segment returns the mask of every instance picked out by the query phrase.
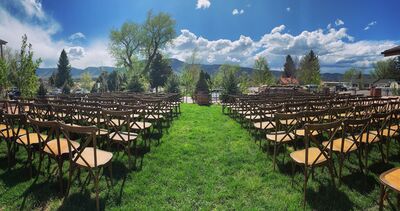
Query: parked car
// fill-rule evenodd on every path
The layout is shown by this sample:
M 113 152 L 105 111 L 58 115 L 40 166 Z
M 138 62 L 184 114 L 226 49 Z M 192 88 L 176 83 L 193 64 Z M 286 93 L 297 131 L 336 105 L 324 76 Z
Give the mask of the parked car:
M 90 93 L 88 90 L 84 89 L 77 89 L 73 92 L 76 94 L 86 94 Z
M 12 100 L 14 100 L 20 97 L 21 95 L 21 94 L 18 88 L 12 88 L 12 89 L 8 91 L 8 97 Z
M 347 91 L 348 91 L 348 88 L 346 87 L 342 84 L 339 84 L 335 86 L 335 90 L 340 92 Z
M 303 88 L 310 92 L 317 92 L 318 90 L 318 85 L 314 84 L 308 84 L 303 87 Z

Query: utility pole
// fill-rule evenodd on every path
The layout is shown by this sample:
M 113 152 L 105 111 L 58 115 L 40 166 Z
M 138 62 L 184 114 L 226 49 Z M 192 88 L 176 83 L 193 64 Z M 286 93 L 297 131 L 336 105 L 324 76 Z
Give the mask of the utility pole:
M 4 59 L 3 50 L 3 45 L 6 45 L 8 43 L 5 41 L 0 39 L 0 55 L 2 59 Z

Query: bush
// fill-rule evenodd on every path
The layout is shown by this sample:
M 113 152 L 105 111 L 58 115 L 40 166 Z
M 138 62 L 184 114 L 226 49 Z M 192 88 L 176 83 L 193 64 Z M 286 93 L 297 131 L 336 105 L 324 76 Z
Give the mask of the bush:
M 178 93 L 180 92 L 180 88 L 179 86 L 180 82 L 178 76 L 174 74 L 171 74 L 168 78 L 165 85 L 165 92 L 170 93 Z
M 139 75 L 133 74 L 128 84 L 127 89 L 131 92 L 143 92 L 144 90 L 144 88 L 140 78 Z
M 45 86 L 44 85 L 43 81 L 41 80 L 40 79 L 40 84 L 37 95 L 40 97 L 46 96 L 47 92 L 47 90 Z

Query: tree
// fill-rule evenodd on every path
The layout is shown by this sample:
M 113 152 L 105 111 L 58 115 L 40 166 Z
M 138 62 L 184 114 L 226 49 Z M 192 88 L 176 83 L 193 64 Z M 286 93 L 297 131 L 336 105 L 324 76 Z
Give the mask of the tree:
M 90 73 L 86 71 L 87 72 L 82 73 L 80 77 L 80 84 L 81 88 L 88 90 L 90 90 L 93 86 L 94 82 Z
M 71 88 L 73 86 L 73 82 L 70 71 L 71 71 L 71 68 L 68 57 L 64 49 L 63 49 L 60 55 L 57 67 L 58 66 L 55 83 L 56 87 L 60 88 L 68 84 Z
M 37 94 L 37 90 L 39 86 L 38 78 L 36 75 L 36 70 L 39 66 L 41 62 L 41 59 L 37 59 L 36 61 L 33 61 L 33 56 L 34 54 L 32 50 L 32 46 L 30 43 L 28 44 L 26 35 L 23 35 L 21 48 L 16 60 L 13 62 L 12 67 L 13 70 L 11 78 L 13 84 L 18 88 L 21 93 L 21 97 L 33 97 Z
M 196 83 L 198 80 L 201 69 L 199 64 L 197 64 L 197 48 L 195 48 L 192 53 L 190 57 L 186 62 L 185 66 L 183 68 L 182 73 L 180 79 L 181 85 L 183 86 L 184 90 L 184 95 L 185 97 L 189 95 L 189 96 L 193 97 L 194 95 L 195 87 Z
M 39 79 L 40 83 L 40 84 L 37 95 L 40 97 L 42 97 L 46 96 L 47 92 L 47 90 L 44 84 L 42 79 Z
M 371 73 L 372 76 L 377 79 L 393 79 L 400 80 L 400 71 L 397 67 L 397 63 L 396 59 L 392 58 L 394 59 L 390 59 L 382 61 L 378 61 L 377 63 L 373 64 L 373 70 Z
M 144 72 L 148 72 L 149 69 L 159 50 L 169 43 L 174 39 L 176 35 L 175 28 L 175 20 L 173 20 L 169 14 L 161 12 L 157 15 L 153 15 L 152 11 L 149 11 L 147 17 L 146 21 L 143 26 L 144 34 L 144 54 L 146 59 L 146 63 L 144 68 Z
M 220 100 L 224 101 L 227 99 L 228 95 L 232 95 L 239 94 L 240 92 L 239 86 L 240 82 L 239 80 L 240 76 L 240 67 L 236 65 L 235 65 L 224 64 L 220 66 L 219 70 L 214 78 L 213 83 L 216 87 L 218 87 L 222 88 L 222 92 L 220 96 Z
M 320 75 L 320 66 L 318 58 L 312 50 L 308 53 L 308 54 L 303 57 L 300 62 L 299 73 L 298 71 L 299 76 L 298 77 L 301 84 L 315 84 L 319 85 L 321 80 Z
M 93 93 L 102 93 L 107 92 L 109 91 L 108 86 L 107 79 L 108 81 L 108 73 L 106 71 L 102 71 L 102 72 L 98 78 L 97 79 L 91 91 Z
M 10 84 L 9 81 L 9 69 L 8 65 L 6 61 L 0 58 L 0 99 L 1 99 L 6 96 L 6 91 Z
M 168 78 L 165 84 L 165 92 L 170 93 L 179 93 L 180 91 L 179 82 L 179 78 L 176 74 L 172 73 Z
M 161 54 L 157 53 L 155 57 L 154 61 L 151 66 L 151 68 L 149 74 L 151 88 L 155 88 L 156 89 L 156 93 L 158 93 L 158 87 L 163 86 L 164 86 L 167 79 L 172 73 L 172 69 L 168 62 L 168 61 L 163 59 Z
M 270 71 L 269 68 L 268 64 L 265 58 L 264 57 L 260 57 L 255 60 L 254 68 L 252 75 L 252 80 L 254 84 L 254 85 L 258 86 L 263 85 L 268 85 L 273 84 L 275 80 L 274 77 Z
M 108 77 L 108 85 L 109 91 L 120 91 L 122 88 L 122 84 L 124 79 L 123 75 L 119 71 L 115 70 L 111 72 Z
M 131 79 L 129 81 L 127 88 L 130 92 L 143 92 L 144 90 L 143 84 L 142 84 L 140 76 L 135 74 L 136 75 L 132 75 Z
M 54 87 L 55 85 L 56 87 L 56 81 L 57 73 L 58 72 L 54 71 L 53 72 L 49 78 L 49 85 Z
M 284 69 L 283 76 L 286 77 L 295 77 L 296 75 L 296 66 L 294 61 L 291 56 L 292 55 L 287 55 L 285 64 L 284 65 Z
M 113 56 L 117 61 L 118 66 L 123 66 L 128 69 L 132 69 L 134 65 L 135 55 L 138 55 L 140 53 L 140 49 L 144 44 L 144 40 L 143 27 L 137 23 L 127 22 L 122 25 L 121 29 L 115 29 L 111 30 L 110 35 L 110 39 L 109 50 Z
M 359 89 L 360 88 L 362 88 L 363 76 L 362 71 L 355 68 L 351 68 L 344 72 L 344 73 L 343 77 L 344 81 L 349 82 L 353 85 L 353 83 L 355 83 L 357 81 Z

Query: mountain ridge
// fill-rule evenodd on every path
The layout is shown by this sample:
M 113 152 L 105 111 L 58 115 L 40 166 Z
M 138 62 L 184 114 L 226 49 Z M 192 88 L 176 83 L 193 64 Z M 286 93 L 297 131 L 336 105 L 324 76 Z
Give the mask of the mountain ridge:
M 110 73 L 116 69 L 116 67 L 106 66 L 102 66 L 96 67 L 90 66 L 92 67 L 87 67 L 83 69 L 79 68 L 71 67 L 71 75 L 73 79 L 79 79 L 81 74 L 85 72 L 89 72 L 91 76 L 95 78 L 99 76 L 103 70 Z M 343 81 L 343 73 L 321 73 L 322 80 L 327 81 Z M 180 74 L 182 70 L 186 63 L 177 59 L 169 59 L 172 68 L 175 73 Z M 51 75 L 58 68 L 37 68 L 36 74 L 41 78 L 49 78 Z M 214 75 L 222 64 L 199 64 L 203 70 L 211 75 Z M 281 77 L 282 71 L 276 70 L 271 70 L 272 74 L 277 78 Z M 244 67 L 240 67 L 243 72 L 250 74 L 253 70 L 252 68 Z

